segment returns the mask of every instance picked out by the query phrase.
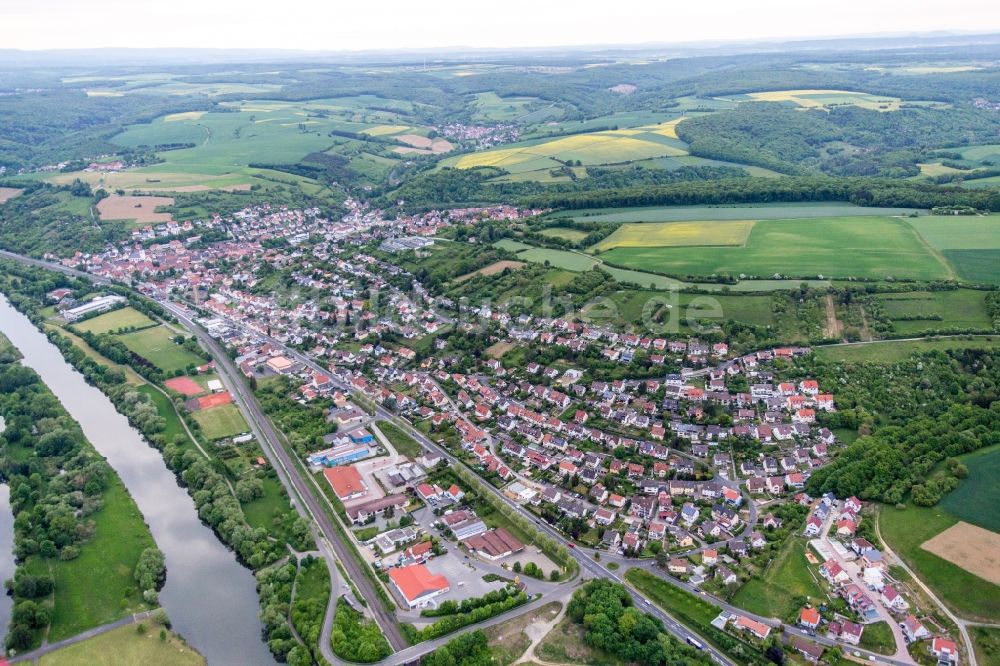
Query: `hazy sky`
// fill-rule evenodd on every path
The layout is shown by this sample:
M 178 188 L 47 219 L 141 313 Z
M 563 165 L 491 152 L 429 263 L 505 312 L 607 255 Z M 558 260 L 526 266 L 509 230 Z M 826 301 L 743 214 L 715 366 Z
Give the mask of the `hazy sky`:
M 985 32 L 1000 30 L 1000 1 L 991 0 L 574 0 L 121 0 L 0 0 L 0 48 L 173 47 L 278 48 L 343 50 L 457 46 L 504 47 L 810 37 L 948 30 Z

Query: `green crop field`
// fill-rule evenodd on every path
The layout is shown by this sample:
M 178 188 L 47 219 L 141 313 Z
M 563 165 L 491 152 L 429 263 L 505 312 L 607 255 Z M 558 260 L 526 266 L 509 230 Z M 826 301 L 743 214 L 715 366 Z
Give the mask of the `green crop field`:
M 1000 627 L 969 626 L 969 631 L 973 642 L 979 664 L 987 664 L 1000 663 Z
M 800 607 L 796 602 L 803 597 L 811 597 L 814 601 L 825 598 L 823 591 L 810 572 L 805 555 L 806 545 L 804 540 L 792 537 L 785 544 L 768 567 L 761 578 L 753 578 L 741 587 L 733 599 L 734 604 L 754 613 L 783 620 L 787 619 L 798 611 Z
M 754 226 L 754 221 L 749 220 L 705 221 L 646 223 L 627 223 L 622 225 L 609 236 L 590 248 L 591 251 L 600 252 L 619 247 L 669 247 L 692 246 L 739 246 L 746 242 Z
M 892 363 L 908 359 L 912 354 L 933 351 L 944 351 L 952 349 L 990 349 L 1000 346 L 1000 337 L 987 336 L 983 337 L 944 338 L 907 341 L 882 341 L 871 343 L 852 344 L 815 347 L 814 353 L 818 359 L 849 363 L 875 362 L 880 363 Z
M 949 270 L 925 245 L 913 229 L 902 220 L 887 218 L 838 217 L 794 220 L 764 220 L 756 223 L 744 247 L 654 248 L 616 248 L 602 255 L 608 262 L 637 269 L 688 275 L 709 275 L 713 274 L 770 276 L 775 273 L 793 276 L 834 276 L 843 277 L 937 279 L 949 277 Z
M 96 334 L 100 334 L 124 328 L 144 328 L 156 324 L 144 314 L 130 307 L 126 307 L 85 321 L 75 325 L 78 329 Z
M 909 292 L 877 295 L 876 298 L 889 318 L 893 320 L 894 328 L 897 333 L 915 335 L 927 330 L 956 329 L 982 329 L 986 331 L 992 330 L 993 322 L 986 306 L 985 298 L 988 292 L 968 289 L 934 292 Z
M 229 404 L 193 412 L 192 416 L 199 425 L 206 438 L 210 440 L 216 440 L 234 436 L 248 431 L 248 427 L 238 407 L 234 404 Z
M 971 249 L 1000 249 L 1000 215 L 990 215 L 988 216 L 928 216 L 911 219 L 908 221 L 933 248 L 940 250 Z
M 952 265 L 960 277 L 971 282 L 991 284 L 1000 284 L 1000 249 L 962 249 L 960 250 L 945 250 L 941 253 Z
M 184 369 L 191 365 L 197 366 L 205 362 L 201 358 L 173 342 L 173 334 L 163 325 L 117 336 L 129 349 L 145 359 L 167 374 Z
M 956 490 L 946 495 L 939 504 L 942 509 L 962 520 L 1000 533 L 1000 446 L 987 449 L 961 456 L 960 460 L 968 467 L 969 473 Z
M 866 216 L 885 216 L 911 214 L 914 209 L 865 207 L 838 203 L 782 203 L 780 204 L 643 207 L 595 209 L 570 215 L 564 212 L 550 214 L 551 218 L 568 218 L 591 222 L 655 222 L 733 220 L 766 220 Z
M 881 507 L 878 519 L 881 535 L 896 553 L 900 555 L 922 580 L 933 589 L 938 596 L 955 611 L 967 618 L 980 618 L 986 621 L 996 622 L 1000 615 L 1000 587 L 984 580 L 940 557 L 920 548 L 921 544 L 957 523 L 958 519 L 939 505 L 927 508 L 910 505 L 904 511 L 888 506 Z M 977 594 L 969 594 L 969 590 L 976 590 Z

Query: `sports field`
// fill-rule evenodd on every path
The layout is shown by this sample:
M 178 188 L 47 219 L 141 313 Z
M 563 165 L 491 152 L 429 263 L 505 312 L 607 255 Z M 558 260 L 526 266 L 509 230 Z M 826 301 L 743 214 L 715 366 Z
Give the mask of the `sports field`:
M 125 328 L 144 328 L 156 324 L 144 314 L 130 307 L 125 307 L 84 321 L 73 325 L 78 329 L 96 334 L 100 334 Z
M 200 426 L 202 431 L 209 440 L 215 440 L 234 436 L 248 431 L 248 427 L 239 409 L 235 405 L 229 404 L 198 411 L 192 413 L 193 418 Z
M 117 336 L 129 349 L 145 359 L 164 372 L 168 374 L 184 369 L 191 365 L 198 366 L 205 362 L 201 358 L 173 342 L 173 336 L 169 330 L 162 325 Z
M 591 251 L 600 252 L 618 247 L 670 247 L 693 246 L 739 246 L 746 242 L 754 225 L 754 220 L 732 220 L 728 221 L 701 222 L 627 223 L 622 225 L 612 234 L 590 248 Z
M 163 383 L 166 387 L 187 397 L 196 396 L 206 391 L 200 384 L 189 377 L 184 376 L 168 379 Z
M 802 276 L 933 279 L 948 278 L 951 272 L 931 251 L 905 221 L 889 218 L 838 217 L 794 220 L 763 220 L 756 223 L 744 246 L 683 248 L 660 247 L 646 248 L 633 247 L 612 249 L 602 255 L 606 261 L 631 268 L 685 275 L 747 275 L 769 277 L 776 273 L 787 276 Z

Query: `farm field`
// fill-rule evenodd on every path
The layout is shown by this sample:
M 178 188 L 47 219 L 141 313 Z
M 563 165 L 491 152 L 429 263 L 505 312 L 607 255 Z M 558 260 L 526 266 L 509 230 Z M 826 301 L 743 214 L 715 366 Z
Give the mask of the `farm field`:
M 192 416 L 199 425 L 206 438 L 210 440 L 216 440 L 231 437 L 248 431 L 248 427 L 238 407 L 228 404 L 193 412 Z
M 615 248 L 604 254 L 606 260 L 619 266 L 684 275 L 711 275 L 715 274 L 765 276 L 777 273 L 790 276 L 836 276 L 840 277 L 936 279 L 949 277 L 949 269 L 925 247 L 913 229 L 900 220 L 889 218 L 868 219 L 836 217 L 798 220 L 762 220 L 756 224 L 743 247 L 662 248 Z
M 508 269 L 515 270 L 522 268 L 525 264 L 522 262 L 516 261 L 504 260 L 495 262 L 476 271 L 457 277 L 454 281 L 458 283 L 468 280 L 478 275 L 483 275 L 487 276 L 496 274 Z
M 920 507 L 908 505 L 906 509 L 900 510 L 890 506 L 881 507 L 878 518 L 881 535 L 898 555 L 902 557 L 924 582 L 932 588 L 939 597 L 961 616 L 968 618 L 996 622 L 1000 615 L 1000 586 L 992 584 L 970 573 L 950 562 L 921 548 L 922 544 L 957 523 L 958 519 L 940 506 L 930 507 Z M 979 590 L 977 594 L 968 594 L 969 589 Z
M 932 351 L 944 351 L 952 349 L 988 349 L 1000 346 L 1000 337 L 986 336 L 982 337 L 966 337 L 946 338 L 906 341 L 882 341 L 871 343 L 815 347 L 814 352 L 817 358 L 830 361 L 850 363 L 874 362 L 881 363 L 891 363 L 905 360 L 915 353 L 922 353 Z
M 687 222 L 627 223 L 622 225 L 609 236 L 588 249 L 593 252 L 601 252 L 618 247 L 669 247 L 692 246 L 733 246 L 744 245 L 754 226 L 754 220 L 727 220 L 708 223 L 697 221 Z
M 822 588 L 818 585 L 810 571 L 805 557 L 806 543 L 802 539 L 791 537 L 777 554 L 761 578 L 753 578 L 741 587 L 733 599 L 734 604 L 751 612 L 770 617 L 786 619 L 800 609 L 796 602 L 797 598 L 808 597 L 814 600 L 825 598 Z
M 207 661 L 179 637 L 169 632 L 166 642 L 160 640 L 157 626 L 153 624 L 145 635 L 139 635 L 134 624 L 121 627 L 42 656 L 38 662 L 41 666 L 90 666 L 98 663 L 107 666 L 147 666 L 151 664 L 170 664 L 174 666 L 203 666 Z
M 117 336 L 128 348 L 154 365 L 165 373 L 170 374 L 179 370 L 183 370 L 192 365 L 196 366 L 201 365 L 204 360 L 173 342 L 173 336 L 167 328 L 161 325 L 156 327 Z
M 442 161 L 440 165 L 464 169 L 482 166 L 498 167 L 514 173 L 563 167 L 565 162 L 580 162 L 584 165 L 614 164 L 665 156 L 687 155 L 687 151 L 679 140 L 673 140 L 645 129 L 620 129 L 578 134 L 549 139 L 539 139 L 494 149 L 462 155 Z
M 908 221 L 932 247 L 938 250 L 973 249 L 1000 249 L 1000 215 L 989 215 L 987 216 L 926 216 L 912 219 Z
M 985 298 L 988 292 L 968 289 L 957 290 L 936 292 L 912 292 L 883 294 L 875 297 L 893 323 L 895 331 L 900 334 L 915 335 L 927 330 L 956 329 L 981 329 L 991 331 L 994 323 L 987 309 Z
M 135 196 L 112 194 L 98 202 L 97 207 L 101 220 L 125 220 L 133 222 L 137 226 L 154 225 L 171 221 L 172 217 L 170 213 L 155 211 L 158 207 L 174 205 L 174 199 L 170 197 L 154 196 Z
M 1000 533 L 1000 447 L 992 447 L 965 455 L 958 458 L 969 468 L 969 475 L 961 483 L 957 489 L 944 496 L 938 506 L 960 519 L 978 526 Z
M 548 261 L 551 266 L 574 272 L 589 270 L 596 265 L 620 282 L 657 289 L 668 290 L 696 287 L 705 291 L 763 292 L 796 289 L 804 282 L 816 288 L 830 285 L 829 280 L 802 280 L 798 279 L 784 280 L 743 280 L 735 284 L 707 283 L 690 283 L 667 276 L 636 270 L 632 270 L 604 264 L 602 259 L 593 258 L 583 253 L 547 248 L 540 248 L 509 239 L 502 239 L 493 245 L 518 253 L 518 258 L 536 263 L 544 263 Z
M 910 223 L 927 242 L 930 246 L 939 251 L 954 268 L 959 277 L 974 282 L 1000 284 L 1000 214 L 987 216 L 933 216 L 911 220 Z
M 73 325 L 78 329 L 96 334 L 100 334 L 124 328 L 143 328 L 155 325 L 155 322 L 144 314 L 130 307 L 125 307 L 84 321 Z
M 834 106 L 845 106 L 850 105 L 878 111 L 894 111 L 899 110 L 901 102 L 900 98 L 888 96 L 877 96 L 862 92 L 838 90 L 809 89 L 805 90 L 787 90 L 756 92 L 728 98 L 737 101 L 752 101 L 785 102 L 791 103 L 805 109 L 828 109 Z
M 996 585 L 1000 585 L 1000 534 L 963 521 L 961 521 L 920 545 L 921 549 L 934 554 Z
M 4 203 L 9 200 L 17 196 L 23 192 L 23 190 L 18 188 L 6 187 L 0 187 L 0 204 Z
M 830 203 L 782 203 L 780 204 L 692 206 L 674 206 L 596 209 L 574 214 L 563 212 L 550 214 L 549 218 L 569 218 L 583 221 L 620 223 L 629 222 L 711 221 L 720 220 L 761 220 L 867 216 L 883 216 L 906 215 L 912 213 L 914 209 L 863 207 L 850 204 Z

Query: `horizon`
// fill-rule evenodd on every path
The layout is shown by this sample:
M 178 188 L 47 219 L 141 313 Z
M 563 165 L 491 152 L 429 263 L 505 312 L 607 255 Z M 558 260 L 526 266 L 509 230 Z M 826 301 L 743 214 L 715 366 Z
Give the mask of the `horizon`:
M 927 0 L 886 0 L 873 4 L 850 0 L 833 7 L 812 7 L 790 0 L 771 0 L 763 6 L 750 6 L 730 0 L 696 6 L 675 7 L 633 0 L 615 6 L 621 21 L 610 21 L 604 5 L 588 0 L 569 9 L 514 0 L 505 4 L 502 13 L 486 7 L 469 7 L 457 0 L 435 0 L 429 7 L 390 2 L 395 7 L 352 6 L 348 10 L 312 1 L 283 17 L 276 17 L 265 8 L 243 6 L 235 0 L 213 0 L 209 3 L 179 0 L 168 8 L 107 0 L 85 6 L 65 0 L 15 1 L 4 10 L 0 39 L 6 50 L 28 52 L 127 49 L 204 49 L 335 53 L 574 49 L 597 48 L 622 49 L 828 40 L 983 35 L 1000 31 L 1000 7 L 983 0 L 959 0 L 946 6 Z M 142 29 L 155 24 L 155 32 Z

